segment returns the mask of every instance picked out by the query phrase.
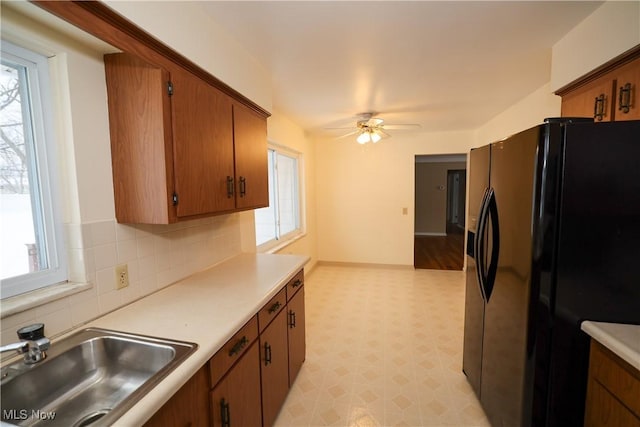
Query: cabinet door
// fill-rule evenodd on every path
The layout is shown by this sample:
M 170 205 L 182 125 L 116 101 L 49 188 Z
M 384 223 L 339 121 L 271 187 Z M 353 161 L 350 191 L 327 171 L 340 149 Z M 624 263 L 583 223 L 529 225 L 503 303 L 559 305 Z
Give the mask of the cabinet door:
M 640 108 L 638 96 L 640 95 L 639 91 L 640 79 L 640 58 L 623 66 L 615 72 L 616 85 L 615 110 L 615 121 L 637 120 L 640 119 Z
M 269 202 L 268 185 L 267 132 L 266 119 L 247 107 L 235 102 L 233 111 L 234 119 L 234 134 L 236 189 L 236 208 L 241 209 L 255 208 L 268 206 Z
M 170 102 L 168 90 L 169 74 L 166 70 L 150 65 L 133 55 L 122 53 L 104 55 L 106 82 L 108 99 L 112 165 L 116 217 L 119 223 L 168 223 L 173 219 L 171 201 L 173 186 L 172 137 L 170 115 Z
M 264 426 L 272 426 L 274 423 L 287 395 L 289 387 L 288 376 L 288 354 L 286 310 L 282 310 L 264 331 L 260 336 L 261 368 L 262 398 L 263 422 Z
M 212 86 L 183 69 L 172 72 L 173 94 L 171 99 L 173 115 L 175 188 L 178 198 L 177 217 L 185 217 L 233 210 L 235 205 L 233 194 L 228 192 L 228 179 L 232 180 L 234 175 L 232 103 L 230 98 Z
M 613 92 L 614 82 L 608 78 L 601 78 L 594 81 L 567 94 L 562 97 L 561 114 L 564 117 L 593 117 L 596 122 L 601 121 L 605 122 L 612 120 L 612 110 L 615 103 Z
M 306 349 L 305 326 L 305 315 L 304 292 L 304 287 L 299 289 L 288 303 L 287 309 L 288 319 L 289 365 L 289 386 L 291 387 L 296 378 L 301 367 L 305 359 Z
M 165 426 L 186 427 L 204 426 L 209 425 L 209 407 L 208 396 L 209 390 L 208 373 L 206 367 L 203 367 L 163 406 L 156 413 L 148 422 L 144 424 L 144 427 L 161 427 Z
M 262 425 L 261 410 L 260 369 L 259 362 L 260 356 L 257 341 L 251 347 L 218 385 L 211 392 L 212 423 L 213 427 L 233 427 L 238 426 L 257 427 Z

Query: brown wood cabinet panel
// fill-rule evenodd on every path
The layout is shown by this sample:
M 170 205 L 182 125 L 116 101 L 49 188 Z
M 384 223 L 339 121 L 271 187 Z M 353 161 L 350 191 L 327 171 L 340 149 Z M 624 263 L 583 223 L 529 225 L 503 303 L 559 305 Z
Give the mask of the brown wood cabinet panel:
M 130 54 L 110 54 L 104 56 L 108 99 L 114 193 L 117 221 L 123 223 L 168 223 L 176 215 L 172 205 L 173 181 L 172 134 L 170 119 L 170 102 L 167 85 L 170 78 L 167 71 L 151 65 Z
M 603 80 L 596 80 L 581 88 L 562 97 L 561 112 L 562 117 L 592 117 L 597 121 L 611 121 L 613 116 L 613 106 L 615 102 L 613 95 L 614 82 L 608 78 Z M 603 100 L 602 109 L 603 115 L 601 119 L 596 118 L 596 113 L 600 106 L 596 106 L 597 100 L 601 96 Z
M 263 423 L 265 427 L 273 425 L 288 393 L 289 389 L 288 374 L 288 346 L 286 313 L 283 309 L 260 335 L 260 359 L 262 394 L 262 401 Z
M 612 121 L 635 120 L 640 119 L 640 106 L 638 102 L 638 87 L 640 83 L 640 45 L 596 69 L 564 88 L 560 89 L 557 93 L 562 96 L 561 115 L 565 117 L 594 117 L 595 121 Z M 603 117 L 601 117 L 595 113 L 602 108 Z M 598 104 L 598 98 L 603 98 L 603 104 Z
M 289 301 L 294 295 L 304 284 L 304 270 L 300 270 L 287 284 L 286 288 L 287 290 L 287 301 Z
M 209 391 L 209 375 L 207 366 L 204 366 L 182 387 L 173 396 L 151 419 L 144 424 L 145 427 L 163 427 L 167 426 L 184 427 L 189 427 L 206 426 L 210 425 L 210 417 L 208 393 Z
M 210 359 L 211 385 L 214 387 L 220 380 L 233 364 L 237 362 L 250 347 L 250 345 L 258 338 L 257 316 L 254 316 Z
M 257 427 L 262 425 L 261 406 L 260 371 L 260 358 L 258 342 L 255 342 L 238 362 L 211 392 L 212 426 L 217 427 L 240 426 Z
M 594 380 L 590 380 L 588 386 L 589 390 L 588 393 L 584 427 L 640 427 L 640 418 L 636 417 L 631 411 L 623 405 L 605 388 L 601 384 Z
M 615 121 L 636 120 L 640 119 L 640 107 L 638 98 L 640 83 L 640 57 L 634 61 L 622 66 L 613 73 L 616 82 L 615 107 Z
M 240 103 L 234 103 L 233 110 L 236 189 L 236 208 L 241 209 L 257 208 L 268 206 L 269 202 L 268 186 L 267 131 L 266 119 Z
M 604 387 L 640 418 L 640 372 L 634 368 L 597 342 L 592 341 L 590 356 L 590 361 L 589 376 Z
M 174 159 L 175 189 L 179 199 L 177 207 L 178 218 L 233 210 L 235 206 L 233 196 L 227 193 L 227 179 L 233 179 L 234 170 L 232 102 L 230 98 L 209 84 L 197 78 L 187 71 L 176 71 L 172 73 L 173 92 L 172 99 L 174 146 Z
M 292 386 L 299 372 L 306 357 L 305 314 L 304 291 L 304 287 L 300 287 L 288 303 L 287 310 L 288 317 L 287 321 L 288 325 L 289 361 L 289 386 Z
M 286 291 L 284 288 L 276 294 L 270 301 L 266 303 L 263 307 L 258 313 L 258 320 L 260 332 L 261 333 L 286 305 Z

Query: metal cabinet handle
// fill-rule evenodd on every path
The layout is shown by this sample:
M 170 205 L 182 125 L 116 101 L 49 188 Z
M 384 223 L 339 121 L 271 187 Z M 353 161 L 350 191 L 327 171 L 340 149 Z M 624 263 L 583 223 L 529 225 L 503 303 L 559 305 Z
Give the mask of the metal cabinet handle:
M 289 327 L 291 328 L 295 328 L 296 326 L 296 313 L 292 310 L 290 310 L 289 313 Z
M 271 362 L 272 364 L 272 354 L 271 347 L 266 341 L 264 345 L 265 357 L 264 362 L 265 366 L 268 366 Z
M 226 180 L 227 188 L 227 196 L 228 198 L 232 198 L 234 193 L 234 178 L 230 176 L 227 176 Z
M 268 312 L 269 314 L 273 314 L 275 312 L 279 309 L 281 305 L 279 301 L 277 301 L 269 307 Z
M 242 350 L 248 343 L 249 342 L 245 335 L 241 339 L 236 342 L 229 352 L 229 357 L 232 357 L 241 352 Z
M 625 114 L 629 113 L 631 105 L 631 83 L 626 83 L 624 86 L 620 87 L 618 105 L 619 103 L 618 109 Z
M 246 178 L 241 176 L 239 179 L 240 191 L 240 197 L 244 197 L 246 193 Z
M 230 414 L 230 410 L 229 403 L 224 401 L 226 400 L 223 397 L 220 402 L 221 416 L 221 423 L 222 427 L 230 427 L 231 425 Z
M 605 96 L 604 94 L 600 94 L 599 96 L 595 98 L 594 107 L 594 118 L 598 120 L 598 121 L 602 121 L 604 117 L 605 113 Z
M 299 279 L 295 281 L 291 286 L 294 288 L 295 288 L 301 285 L 302 283 L 303 282 Z

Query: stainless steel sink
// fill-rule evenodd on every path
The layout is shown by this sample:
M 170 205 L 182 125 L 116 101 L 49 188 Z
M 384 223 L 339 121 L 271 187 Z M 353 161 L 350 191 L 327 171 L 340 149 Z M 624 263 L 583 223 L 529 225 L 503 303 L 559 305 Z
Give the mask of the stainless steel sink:
M 57 426 L 74 427 L 111 425 L 164 377 L 188 357 L 197 348 L 197 344 L 131 334 L 95 328 L 88 328 L 51 345 L 45 360 L 34 365 L 27 365 L 21 360 L 1 369 L 0 396 L 3 422 L 21 426 Z

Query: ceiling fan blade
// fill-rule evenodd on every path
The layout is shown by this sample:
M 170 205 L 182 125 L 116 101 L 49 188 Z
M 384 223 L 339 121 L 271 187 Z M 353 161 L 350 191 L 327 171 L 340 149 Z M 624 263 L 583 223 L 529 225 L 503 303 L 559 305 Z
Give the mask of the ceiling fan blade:
M 418 129 L 422 127 L 420 124 L 385 124 L 384 123 L 383 128 L 387 130 L 407 130 Z
M 360 130 L 354 130 L 351 132 L 349 132 L 345 134 L 335 137 L 335 139 L 340 139 L 345 138 L 349 136 L 355 135 L 360 133 Z
M 389 138 L 392 136 L 381 129 L 377 129 L 376 132 L 384 138 Z

